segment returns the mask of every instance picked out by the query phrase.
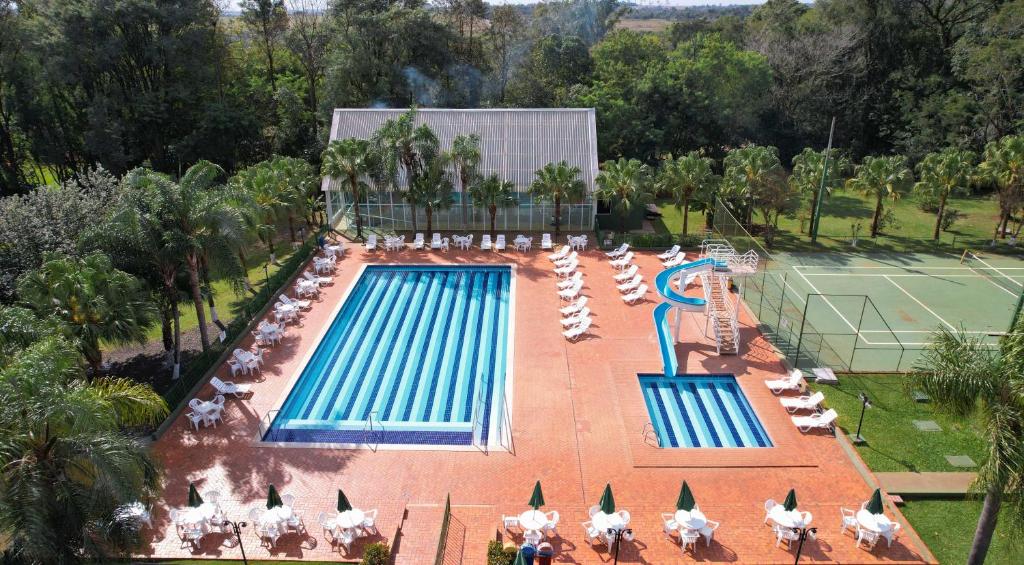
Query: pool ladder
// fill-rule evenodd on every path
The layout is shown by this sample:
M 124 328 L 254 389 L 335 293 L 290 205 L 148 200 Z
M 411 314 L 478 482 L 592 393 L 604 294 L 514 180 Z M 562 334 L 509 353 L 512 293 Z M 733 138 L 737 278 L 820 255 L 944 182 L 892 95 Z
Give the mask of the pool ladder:
M 660 437 L 655 428 L 652 422 L 648 421 L 642 428 L 642 436 L 645 444 L 660 448 L 662 447 Z
M 363 432 L 363 442 L 368 446 L 371 451 L 376 452 L 379 445 L 379 435 L 385 431 L 382 423 L 377 416 L 377 411 L 372 411 L 365 421 Z

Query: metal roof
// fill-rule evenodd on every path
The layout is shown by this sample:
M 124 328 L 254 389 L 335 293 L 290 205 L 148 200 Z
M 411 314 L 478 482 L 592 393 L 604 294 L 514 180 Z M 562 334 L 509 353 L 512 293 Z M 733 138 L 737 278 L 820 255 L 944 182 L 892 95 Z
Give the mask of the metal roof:
M 416 125 L 427 123 L 436 134 L 443 150 L 449 149 L 453 138 L 461 134 L 478 134 L 481 139 L 482 160 L 479 171 L 482 175 L 498 174 L 502 179 L 514 182 L 518 191 L 526 191 L 535 177 L 534 172 L 550 162 L 566 161 L 581 170 L 581 178 L 586 184 L 589 192 L 593 192 L 598 168 L 595 113 L 593 108 L 522 109 L 449 109 L 421 108 L 416 110 Z M 334 140 L 354 137 L 368 140 L 386 120 L 398 117 L 409 109 L 334 109 L 330 138 Z

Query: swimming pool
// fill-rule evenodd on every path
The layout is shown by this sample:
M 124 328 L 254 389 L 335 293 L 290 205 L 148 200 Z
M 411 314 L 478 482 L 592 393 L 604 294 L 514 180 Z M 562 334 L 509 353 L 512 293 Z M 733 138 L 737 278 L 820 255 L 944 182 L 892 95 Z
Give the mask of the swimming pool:
M 512 272 L 510 266 L 366 266 L 302 370 L 263 437 L 266 441 L 347 444 L 486 445 L 504 412 L 507 361 L 510 351 L 509 337 Z
M 650 417 L 662 447 L 710 448 L 725 447 L 771 447 L 772 443 L 733 375 L 680 375 L 672 377 L 652 374 L 643 374 L 638 376 Z

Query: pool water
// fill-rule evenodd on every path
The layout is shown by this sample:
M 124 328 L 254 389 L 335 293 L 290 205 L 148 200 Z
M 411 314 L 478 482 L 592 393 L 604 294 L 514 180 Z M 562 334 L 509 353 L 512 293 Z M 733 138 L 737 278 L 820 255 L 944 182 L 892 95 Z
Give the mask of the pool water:
M 507 266 L 366 266 L 296 381 L 264 436 L 265 440 L 278 442 L 464 445 L 486 444 L 504 409 L 508 347 L 511 268 Z
M 772 443 L 733 375 L 679 375 L 672 377 L 651 374 L 638 376 L 649 414 L 661 447 L 707 448 L 730 447 L 771 447 Z

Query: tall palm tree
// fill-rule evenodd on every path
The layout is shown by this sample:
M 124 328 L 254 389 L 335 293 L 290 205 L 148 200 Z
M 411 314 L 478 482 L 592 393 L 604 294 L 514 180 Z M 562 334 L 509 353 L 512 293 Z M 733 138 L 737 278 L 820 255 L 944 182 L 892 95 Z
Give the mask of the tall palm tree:
M 624 226 L 625 221 L 637 206 L 642 206 L 651 201 L 651 177 L 648 167 L 638 160 L 621 158 L 614 161 L 607 161 L 601 164 L 601 171 L 595 180 L 598 187 L 596 196 L 612 203 L 613 207 L 620 215 L 620 220 Z
M 478 168 L 482 158 L 480 143 L 480 136 L 476 134 L 456 136 L 448 153 L 451 162 L 454 166 L 459 182 L 460 201 L 462 228 L 466 229 L 468 225 L 468 196 L 470 196 L 478 174 Z
M 905 158 L 901 156 L 875 157 L 869 156 L 864 158 L 863 163 L 855 168 L 855 176 L 847 180 L 846 187 L 874 197 L 876 201 L 871 226 L 871 237 L 876 237 L 880 228 L 880 222 L 884 208 L 883 199 L 897 201 L 913 180 L 911 170 L 907 168 Z
M 688 216 L 691 200 L 699 193 L 712 191 L 721 178 L 712 172 L 713 160 L 697 151 L 692 151 L 676 160 L 670 153 L 662 162 L 657 173 L 656 190 L 671 194 L 675 208 L 682 213 L 683 222 L 682 229 L 682 235 L 688 234 Z
M 917 167 L 919 181 L 913 187 L 914 192 L 938 200 L 938 207 L 933 235 L 934 241 L 939 239 L 944 214 L 948 197 L 952 195 L 969 193 L 971 182 L 975 172 L 974 162 L 977 156 L 972 152 L 956 150 L 955 148 L 949 148 L 941 152 L 927 154 Z
M 824 151 L 816 151 L 810 148 L 804 148 L 801 153 L 793 157 L 792 161 L 793 169 L 788 181 L 792 188 L 807 199 L 808 205 L 807 217 L 814 223 L 814 214 L 818 207 L 818 199 L 826 164 Z M 825 179 L 825 194 L 830 195 L 834 189 L 838 189 L 842 187 L 851 167 L 849 159 L 841 152 L 834 149 L 828 155 L 828 173 Z M 813 225 L 808 228 L 813 230 Z
M 93 253 L 80 260 L 55 254 L 47 254 L 41 267 L 22 276 L 17 285 L 19 298 L 42 317 L 51 317 L 59 321 L 68 338 L 72 339 L 97 376 L 102 363 L 101 340 L 116 344 L 145 343 L 147 329 L 155 319 L 155 310 L 139 280 L 127 273 L 114 268 L 109 257 L 101 253 Z
M 1024 481 L 1024 318 L 1017 318 L 1012 332 L 1002 338 L 997 353 L 975 336 L 942 329 L 936 333 L 918 363 L 914 385 L 930 396 L 938 409 L 959 417 L 978 416 L 987 448 L 987 455 L 978 470 L 974 488 L 984 494 L 984 500 L 967 563 L 971 565 L 983 565 L 1006 493 L 1018 493 Z M 1018 495 L 1008 499 L 1011 518 L 1020 523 L 1024 518 L 1024 503 Z
M 278 191 L 282 196 L 283 206 L 282 211 L 286 220 L 291 241 L 296 241 L 295 226 L 296 219 L 306 218 L 308 198 L 311 194 L 315 194 L 317 182 L 313 167 L 304 159 L 280 156 L 275 156 L 270 159 L 270 167 L 277 172 L 279 183 Z
M 993 241 L 999 238 L 1001 233 L 1005 237 L 1007 225 L 1011 216 L 1018 211 L 1024 199 L 1024 135 L 1008 135 L 997 141 L 993 141 L 986 144 L 979 170 L 982 176 L 996 185 L 1000 211 L 1000 216 L 994 232 Z
M 721 186 L 723 195 L 728 199 L 740 202 L 743 220 L 748 226 L 752 224 L 754 208 L 764 185 L 772 180 L 774 174 L 781 170 L 781 165 L 776 148 L 769 146 L 747 145 L 729 151 L 723 160 L 724 172 Z
M 429 162 L 439 154 L 439 140 L 427 124 L 415 125 L 415 107 L 394 119 L 387 120 L 373 135 L 371 141 L 376 159 L 376 170 L 374 176 L 377 181 L 391 186 L 393 190 L 400 190 L 403 178 L 406 189 L 411 188 Z
M 470 194 L 474 202 L 486 207 L 488 211 L 490 220 L 490 230 L 492 237 L 495 232 L 496 212 L 498 207 L 511 207 L 516 205 L 514 190 L 515 186 L 514 182 L 501 180 L 495 173 L 484 178 L 478 179 L 470 188 Z
M 427 221 L 427 231 L 432 232 L 432 221 L 434 212 L 450 208 L 452 203 L 452 193 L 453 185 L 447 171 L 448 159 L 443 155 L 437 155 L 425 163 L 419 175 L 414 179 L 413 183 L 409 188 L 409 192 L 415 195 L 418 204 L 422 205 L 426 213 Z
M 280 212 L 288 203 L 287 195 L 281 194 L 279 172 L 274 170 L 266 160 L 241 170 L 229 181 L 234 190 L 236 202 L 248 227 L 265 246 L 269 254 L 269 262 L 276 263 L 274 240 L 277 229 L 277 220 Z
M 362 196 L 369 188 L 364 178 L 375 171 L 376 165 L 373 149 L 369 141 L 355 138 L 331 141 L 322 155 L 321 173 L 338 180 L 343 188 L 351 195 L 354 203 L 353 207 L 356 225 L 357 238 L 362 239 L 362 219 L 359 208 L 359 204 Z
M 126 379 L 109 378 L 89 380 L 82 375 L 75 347 L 60 336 L 47 336 L 0 362 L 0 442 L 0 529 L 5 535 L 6 551 L 21 563 L 77 563 L 90 558 L 112 557 L 104 553 L 124 551 L 129 540 L 115 535 L 115 508 L 128 502 L 148 500 L 159 489 L 160 477 L 149 450 L 140 439 L 122 430 L 128 427 L 156 424 L 169 412 L 164 400 L 148 386 Z
M 535 172 L 536 179 L 530 184 L 530 192 L 534 197 L 553 202 L 555 209 L 555 236 L 559 236 L 561 223 L 561 205 L 564 200 L 575 200 L 582 199 L 586 190 L 586 185 L 579 177 L 581 173 L 579 167 L 571 166 L 564 160 L 557 163 L 549 163 Z

